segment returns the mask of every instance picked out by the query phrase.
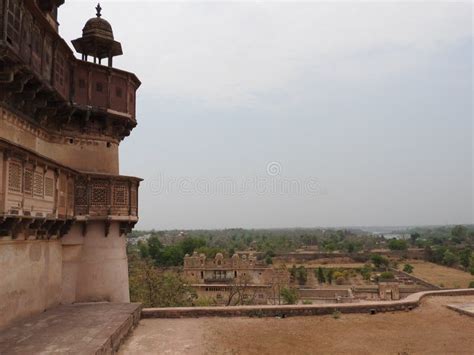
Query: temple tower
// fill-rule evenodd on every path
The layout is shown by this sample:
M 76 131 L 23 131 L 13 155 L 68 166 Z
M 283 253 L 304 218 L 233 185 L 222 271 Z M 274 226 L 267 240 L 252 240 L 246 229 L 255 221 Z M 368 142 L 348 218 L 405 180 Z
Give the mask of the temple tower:
M 121 44 L 114 39 L 112 27 L 102 16 L 99 4 L 96 16 L 87 21 L 81 37 L 73 41 L 73 46 L 82 56 L 78 59 L 58 32 L 57 11 L 65 0 L 0 0 L 0 274 L 0 322 L 0 328 L 11 321 L 62 303 L 98 301 L 129 302 L 125 236 L 138 220 L 138 178 L 119 175 L 119 144 L 136 125 L 135 110 L 135 93 L 141 83 L 134 74 L 114 68 L 112 58 L 123 53 Z M 107 65 L 102 65 L 102 59 L 107 59 Z

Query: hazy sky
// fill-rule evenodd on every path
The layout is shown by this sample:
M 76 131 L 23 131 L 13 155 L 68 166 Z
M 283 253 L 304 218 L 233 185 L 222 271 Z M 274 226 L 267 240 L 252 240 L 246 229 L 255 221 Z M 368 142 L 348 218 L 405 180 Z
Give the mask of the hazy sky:
M 319 226 L 473 223 L 473 21 L 472 2 L 267 2 L 167 2 L 135 1 L 101 1 L 103 15 L 113 26 L 115 38 L 122 43 L 124 54 L 114 62 L 116 67 L 137 73 L 143 84 L 138 93 L 138 126 L 121 145 L 121 173 L 145 178 L 140 190 L 140 228 L 310 227 Z M 86 20 L 95 14 L 95 1 L 69 0 L 59 11 L 60 33 L 69 41 L 79 36 Z

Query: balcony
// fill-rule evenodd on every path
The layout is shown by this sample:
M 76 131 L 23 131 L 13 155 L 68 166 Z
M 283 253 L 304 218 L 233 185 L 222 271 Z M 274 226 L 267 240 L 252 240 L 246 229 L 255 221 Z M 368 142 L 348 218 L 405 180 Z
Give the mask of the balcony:
M 141 179 L 133 177 L 109 175 L 98 174 L 90 175 L 82 174 L 76 177 L 75 186 L 75 215 L 76 219 L 81 221 L 94 220 L 104 220 L 102 219 L 134 222 L 138 221 L 138 189 Z
M 5 94 L 0 95 L 0 100 L 12 102 L 13 106 L 23 111 L 38 121 L 55 119 L 55 126 L 66 124 L 70 121 L 72 115 L 78 115 L 87 121 L 92 114 L 109 119 L 118 119 L 126 128 L 121 139 L 136 125 L 135 110 L 135 95 L 140 83 L 136 76 L 132 73 L 76 59 L 68 44 L 60 37 L 55 28 L 33 0 L 0 0 L 0 9 L 4 10 L 0 15 L 0 49 L 5 55 L 0 58 L 0 84 Z
M 138 190 L 141 179 L 133 177 L 113 175 L 91 174 L 83 173 L 58 164 L 51 160 L 36 155 L 32 152 L 12 145 L 6 141 L 0 140 L 0 236 L 10 236 L 14 238 L 20 235 L 42 238 L 60 237 L 66 233 L 74 222 L 82 223 L 85 229 L 89 221 L 104 221 L 107 236 L 110 223 L 115 221 L 120 223 L 121 234 L 129 232 L 138 220 Z

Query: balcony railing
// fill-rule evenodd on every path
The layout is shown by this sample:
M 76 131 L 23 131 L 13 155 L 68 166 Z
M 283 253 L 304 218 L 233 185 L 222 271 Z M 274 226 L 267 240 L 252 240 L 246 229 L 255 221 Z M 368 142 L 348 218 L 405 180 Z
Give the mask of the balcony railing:
M 138 218 L 138 190 L 141 179 L 132 177 L 114 175 L 86 174 L 56 164 L 52 161 L 36 157 L 32 153 L 13 148 L 0 140 L 0 175 L 5 183 L 0 182 L 0 219 L 13 218 L 40 220 L 83 220 L 96 219 L 136 222 Z
M 81 175 L 76 178 L 75 185 L 75 212 L 76 218 L 80 219 L 85 217 L 89 219 L 101 219 L 105 217 L 120 220 L 129 220 L 134 221 L 138 220 L 138 188 L 140 179 L 132 177 L 105 175 Z

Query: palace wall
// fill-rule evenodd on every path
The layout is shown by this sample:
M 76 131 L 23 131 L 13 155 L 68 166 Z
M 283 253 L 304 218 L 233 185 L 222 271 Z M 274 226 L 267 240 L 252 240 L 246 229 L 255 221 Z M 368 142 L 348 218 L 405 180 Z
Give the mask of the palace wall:
M 60 303 L 61 293 L 62 267 L 62 249 L 60 240 L 17 240 L 13 241 L 0 241 L 0 329 L 4 327 L 11 321 L 24 318 L 43 311 Z
M 73 270 L 76 270 L 76 281 L 75 286 L 76 302 L 89 302 L 98 301 L 121 302 L 129 302 L 128 265 L 126 251 L 126 237 L 120 235 L 119 226 L 119 222 L 112 222 L 109 228 L 108 235 L 105 237 L 104 222 L 92 222 L 88 225 L 86 233 L 82 239 L 82 244 L 77 244 L 78 237 L 72 228 L 73 235 L 66 235 L 63 239 L 63 243 L 65 251 L 65 267 L 69 276 L 73 278 Z M 75 250 L 70 248 L 81 245 L 81 252 L 78 256 L 78 249 Z M 76 256 L 80 257 L 74 260 Z
M 117 174 L 119 174 L 118 143 L 105 137 L 101 140 L 85 135 L 79 135 L 75 132 L 68 135 L 63 132 L 59 135 L 52 134 L 29 123 L 4 107 L 0 107 L 0 124 L 2 128 L 0 131 L 0 137 L 53 160 L 74 169 L 87 172 Z

